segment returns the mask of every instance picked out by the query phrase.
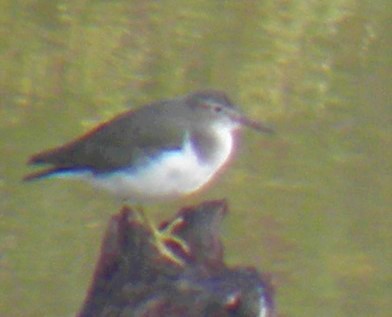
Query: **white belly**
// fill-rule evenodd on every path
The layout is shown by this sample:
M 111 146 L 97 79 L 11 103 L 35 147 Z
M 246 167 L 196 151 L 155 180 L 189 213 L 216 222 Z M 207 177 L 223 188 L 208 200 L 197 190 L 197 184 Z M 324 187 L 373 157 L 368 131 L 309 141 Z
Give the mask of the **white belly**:
M 135 171 L 127 170 L 118 171 L 113 174 L 96 177 L 89 177 L 89 180 L 95 185 L 110 191 L 121 198 L 133 200 L 138 202 L 163 200 L 176 198 L 196 191 L 209 182 L 228 160 L 232 151 L 233 145 L 233 141 L 231 131 L 217 129 L 216 134 L 220 144 L 219 149 L 208 162 L 204 162 L 198 159 L 196 152 L 190 143 L 181 150 L 168 152 L 160 159 L 153 160 L 146 166 Z

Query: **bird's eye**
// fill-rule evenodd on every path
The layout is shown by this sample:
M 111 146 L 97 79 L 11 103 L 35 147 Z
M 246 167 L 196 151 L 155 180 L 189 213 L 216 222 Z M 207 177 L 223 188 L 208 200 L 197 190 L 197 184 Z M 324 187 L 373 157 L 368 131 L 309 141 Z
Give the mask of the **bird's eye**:
M 221 112 L 223 108 L 221 106 L 217 105 L 213 107 L 213 110 L 217 113 Z

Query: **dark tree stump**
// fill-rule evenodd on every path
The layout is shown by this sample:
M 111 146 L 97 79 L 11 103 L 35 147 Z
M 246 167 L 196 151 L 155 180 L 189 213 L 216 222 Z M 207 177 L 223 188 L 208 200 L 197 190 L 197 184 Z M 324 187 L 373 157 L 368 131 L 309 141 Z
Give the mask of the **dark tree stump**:
M 182 221 L 174 229 L 175 233 L 189 245 L 191 251 L 187 255 L 175 244 L 169 246 L 184 262 L 184 267 L 172 262 L 162 256 L 154 247 L 149 229 L 145 227 L 131 209 L 124 207 L 118 214 L 114 215 L 109 223 L 101 248 L 101 254 L 95 270 L 94 277 L 83 306 L 77 317 L 224 317 L 270 317 L 274 314 L 272 289 L 269 282 L 253 268 L 228 268 L 223 261 L 223 247 L 219 237 L 219 226 L 228 209 L 225 201 L 210 201 L 195 207 L 184 208 L 178 212 L 175 218 L 166 225 L 181 217 Z

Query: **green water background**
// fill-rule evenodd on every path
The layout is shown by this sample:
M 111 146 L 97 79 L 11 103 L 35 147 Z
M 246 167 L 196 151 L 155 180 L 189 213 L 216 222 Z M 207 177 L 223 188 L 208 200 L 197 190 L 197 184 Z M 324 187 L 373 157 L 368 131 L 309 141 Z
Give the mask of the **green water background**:
M 392 4 L 391 0 L 365 1 L 346 0 L 184 1 L 143 1 L 33 0 L 22 1 L 0 0 L 0 316 L 72 316 L 80 307 L 90 280 L 108 218 L 119 209 L 119 203 L 109 196 L 79 182 L 49 180 L 26 185 L 20 180 L 29 170 L 25 163 L 30 154 L 65 142 L 124 109 L 162 98 L 177 96 L 199 88 L 212 87 L 225 90 L 252 118 L 270 122 L 278 130 L 275 137 L 267 137 L 245 130 L 233 166 L 204 193 L 180 203 L 149 207 L 149 212 L 156 221 L 170 216 L 178 205 L 196 203 L 206 199 L 228 197 L 231 211 L 221 228 L 229 265 L 252 265 L 264 272 L 270 272 L 275 285 L 278 312 L 283 316 L 390 316 L 392 309 L 392 220 L 391 214 L 392 136 L 391 132 Z

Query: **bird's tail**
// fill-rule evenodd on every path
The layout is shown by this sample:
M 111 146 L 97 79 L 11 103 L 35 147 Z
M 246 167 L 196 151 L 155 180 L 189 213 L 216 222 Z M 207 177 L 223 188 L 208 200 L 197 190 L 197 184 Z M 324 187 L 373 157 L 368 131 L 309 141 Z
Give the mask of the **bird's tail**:
M 52 168 L 48 168 L 43 170 L 32 173 L 29 174 L 23 177 L 23 181 L 28 181 L 37 180 L 50 177 L 60 172 L 59 168 L 53 167 Z
M 32 165 L 51 164 L 52 166 L 36 172 L 26 175 L 23 179 L 24 181 L 28 181 L 41 179 L 65 174 L 69 174 L 72 170 L 67 163 L 68 158 L 67 155 L 66 146 L 61 147 L 40 152 L 30 157 L 27 164 Z

